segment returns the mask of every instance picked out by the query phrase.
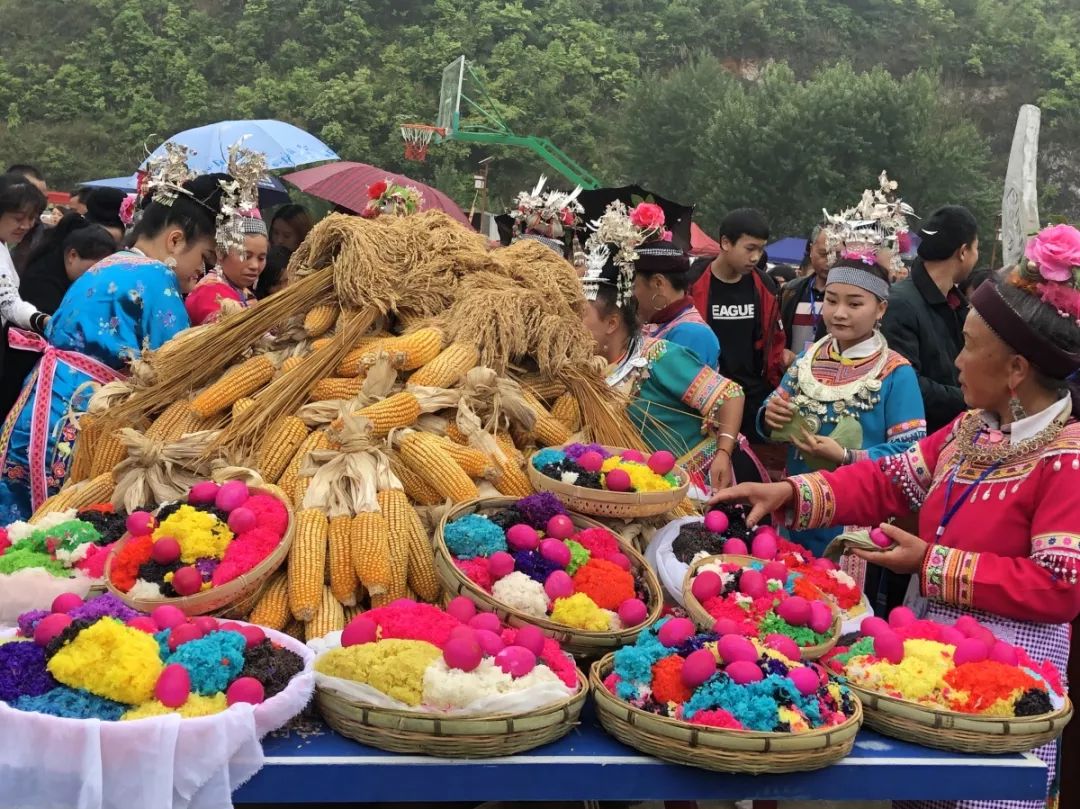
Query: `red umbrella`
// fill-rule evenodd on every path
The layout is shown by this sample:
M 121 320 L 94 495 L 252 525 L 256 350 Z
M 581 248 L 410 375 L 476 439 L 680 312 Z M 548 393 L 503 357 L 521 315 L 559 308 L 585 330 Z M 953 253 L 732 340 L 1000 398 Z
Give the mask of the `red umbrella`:
M 447 195 L 436 189 L 405 176 L 389 172 L 369 164 L 341 161 L 287 174 L 283 178 L 305 193 L 329 201 L 358 213 L 362 212 L 368 203 L 367 187 L 377 182 L 387 180 L 394 184 L 416 187 L 423 195 L 422 210 L 441 210 L 466 226 L 472 226 L 462 209 Z

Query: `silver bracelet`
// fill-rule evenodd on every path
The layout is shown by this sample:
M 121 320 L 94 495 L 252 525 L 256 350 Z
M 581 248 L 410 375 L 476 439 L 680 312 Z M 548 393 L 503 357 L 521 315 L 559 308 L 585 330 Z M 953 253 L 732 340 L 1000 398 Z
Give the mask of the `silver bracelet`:
M 719 433 L 717 438 L 727 438 L 732 440 L 737 446 L 738 440 L 737 436 L 726 433 Z

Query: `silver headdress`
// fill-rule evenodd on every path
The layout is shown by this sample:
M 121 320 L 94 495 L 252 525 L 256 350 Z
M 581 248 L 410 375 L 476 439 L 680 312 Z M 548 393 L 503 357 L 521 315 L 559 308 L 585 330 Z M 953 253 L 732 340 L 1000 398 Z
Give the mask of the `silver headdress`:
M 602 269 L 611 255 L 609 245 L 616 247 L 614 263 L 618 269 L 617 289 L 618 293 L 616 301 L 620 307 L 631 299 L 634 273 L 634 263 L 639 257 L 637 249 L 645 240 L 646 234 L 632 222 L 626 206 L 623 202 L 616 200 L 609 204 L 599 219 L 589 223 L 588 227 L 592 232 L 586 243 L 588 253 L 587 266 L 591 268 L 596 261 Z M 603 262 L 598 258 L 603 254 Z
M 147 161 L 145 172 L 139 189 L 142 195 L 150 194 L 153 201 L 170 207 L 180 194 L 192 197 L 191 193 L 182 186 L 197 175 L 188 167 L 188 157 L 192 153 L 187 146 L 167 141 L 160 155 Z
M 899 183 L 888 179 L 887 174 L 884 170 L 878 177 L 879 186 L 877 190 L 866 189 L 856 206 L 832 215 L 824 210 L 824 230 L 826 234 L 826 242 L 832 264 L 841 257 L 860 259 L 868 263 L 875 263 L 878 250 L 885 249 L 892 252 L 892 267 L 894 271 L 903 269 L 898 244 L 899 235 L 908 230 L 907 216 L 915 216 L 913 208 L 895 195 Z
M 530 192 L 520 192 L 515 199 L 515 208 L 509 214 L 514 220 L 518 237 L 524 236 L 530 231 L 540 236 L 558 240 L 562 238 L 566 228 L 577 228 L 584 210 L 577 200 L 582 191 L 580 185 L 569 193 L 553 190 L 543 193 L 548 178 L 542 174 L 539 181 Z
M 583 291 L 586 299 L 592 301 L 596 300 L 600 287 L 603 282 L 603 271 L 610 257 L 610 251 L 606 243 L 592 246 L 586 256 L 586 272 L 582 279 Z
M 250 212 L 258 210 L 258 182 L 267 175 L 266 156 L 243 147 L 243 143 L 250 136 L 246 136 L 229 148 L 227 172 L 232 179 L 220 182 L 223 192 L 217 220 L 216 242 L 223 252 L 242 251 L 244 247 L 245 226 L 244 219 L 250 217 Z

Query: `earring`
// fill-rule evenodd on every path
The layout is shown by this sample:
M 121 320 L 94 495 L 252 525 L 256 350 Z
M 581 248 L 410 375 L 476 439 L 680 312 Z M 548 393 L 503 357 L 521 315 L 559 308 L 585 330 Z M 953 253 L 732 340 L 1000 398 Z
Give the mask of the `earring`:
M 174 271 L 177 266 L 177 262 L 175 258 L 169 255 L 164 261 L 165 266 Z
M 1010 393 L 1009 406 L 1012 417 L 1015 422 L 1027 417 L 1027 414 L 1018 397 L 1017 397 L 1015 389 L 1010 388 Z
M 650 299 L 650 303 L 655 310 L 659 311 L 666 307 L 667 303 L 662 294 L 660 293 L 654 293 Z M 660 298 L 661 300 L 660 304 L 657 304 L 657 298 Z

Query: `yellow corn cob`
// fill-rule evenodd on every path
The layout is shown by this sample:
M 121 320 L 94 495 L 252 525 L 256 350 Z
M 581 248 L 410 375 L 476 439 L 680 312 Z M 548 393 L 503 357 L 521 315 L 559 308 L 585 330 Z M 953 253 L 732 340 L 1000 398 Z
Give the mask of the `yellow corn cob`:
M 566 392 L 566 386 L 561 381 L 542 379 L 538 377 L 534 377 L 522 380 L 521 385 L 525 392 L 542 401 L 553 401 Z
M 458 382 L 465 373 L 479 364 L 479 355 L 474 345 L 461 342 L 453 342 L 432 360 L 421 367 L 409 377 L 408 384 L 445 388 Z
M 430 486 L 440 495 L 458 503 L 478 498 L 478 491 L 475 484 L 464 471 L 449 455 L 436 436 L 427 433 L 415 432 L 401 438 L 400 453 L 403 462 L 427 481 Z
M 328 535 L 329 539 L 328 560 L 330 589 L 337 600 L 344 606 L 352 606 L 356 604 L 356 590 L 359 583 L 353 565 L 352 536 L 351 527 L 352 519 L 348 514 L 330 518 Z
M 127 449 L 120 440 L 118 431 L 103 432 L 94 444 L 90 476 L 95 477 L 111 472 L 117 465 L 127 457 Z
M 73 509 L 79 509 L 88 506 L 108 502 L 113 492 L 115 485 L 110 471 L 84 481 L 66 486 L 59 492 L 42 503 L 31 518 L 31 522 L 46 514 Z
M 289 602 L 292 614 L 298 621 L 311 621 L 319 606 L 323 585 L 327 546 L 328 525 L 326 516 L 319 509 L 302 509 L 297 516 L 296 533 L 288 558 L 288 582 Z
M 347 377 L 365 376 L 366 367 L 363 361 L 366 356 L 379 350 L 381 343 L 388 338 L 384 336 L 371 336 L 360 339 L 339 364 L 335 372 L 337 376 Z
M 444 334 L 440 329 L 433 327 L 425 327 L 417 330 L 409 334 L 391 338 L 381 341 L 367 353 L 378 351 L 386 351 L 395 357 L 394 367 L 407 371 L 418 369 L 437 358 L 443 348 Z
M 446 427 L 446 437 L 454 443 L 464 446 L 469 446 L 469 442 L 464 434 L 453 420 L 451 420 Z
M 311 342 L 311 352 L 313 353 L 322 349 L 331 344 L 333 337 L 324 337 Z
M 440 438 L 439 443 L 451 458 L 473 479 L 494 479 L 499 475 L 493 460 L 483 452 L 477 449 L 459 444 L 446 438 Z
M 394 600 L 387 593 L 383 593 L 381 594 L 371 594 L 371 605 L 372 609 L 386 606 Z
M 389 526 L 386 516 L 378 512 L 362 512 L 353 518 L 351 528 L 352 533 L 353 563 L 356 574 L 372 597 L 373 603 L 376 596 L 388 594 L 391 584 L 391 572 Z
M 505 433 L 500 433 L 495 436 L 499 447 L 506 456 L 506 460 L 501 463 L 496 459 L 500 475 L 494 482 L 497 490 L 505 496 L 520 498 L 533 494 L 533 488 L 527 476 L 522 467 L 524 462 L 521 455 Z
M 426 480 L 407 466 L 396 456 L 391 456 L 391 467 L 396 477 L 400 480 L 408 498 L 415 503 L 426 506 L 440 505 L 445 501 L 427 482 Z
M 231 407 L 231 418 L 235 420 L 246 411 L 255 405 L 254 399 L 247 397 L 243 397 L 234 402 Z
M 257 462 L 257 468 L 264 480 L 275 484 L 282 475 L 296 452 L 308 436 L 309 432 L 303 421 L 297 416 L 288 416 L 280 421 L 268 435 L 259 451 Z
M 275 575 L 259 599 L 248 618 L 248 622 L 280 631 L 285 628 L 291 617 L 288 601 L 288 576 L 283 570 Z
M 419 516 L 411 504 L 406 504 L 405 516 L 408 541 L 408 586 L 421 600 L 431 603 L 438 603 L 441 593 L 441 586 L 435 570 L 433 547 Z
M 540 400 L 525 391 L 525 399 L 536 414 L 536 419 L 531 434 L 541 447 L 561 446 L 569 442 L 571 437 L 570 431 L 566 424 L 558 420 L 547 409 Z
M 574 396 L 568 392 L 559 397 L 552 406 L 551 415 L 565 425 L 571 433 L 581 430 L 582 420 L 580 404 Z
M 313 388 L 309 397 L 309 401 L 317 401 L 353 398 L 359 394 L 364 380 L 359 377 L 329 377 L 318 381 Z
M 343 630 L 345 626 L 345 617 L 343 607 L 334 596 L 328 587 L 323 587 L 319 605 L 312 620 L 305 625 L 305 640 L 323 637 L 330 632 Z
M 374 436 L 386 436 L 392 429 L 414 425 L 421 415 L 420 405 L 415 395 L 407 391 L 402 391 L 357 411 L 357 415 L 363 416 L 371 422 L 374 429 Z
M 72 461 L 67 480 L 68 484 L 76 483 L 86 479 L 91 476 L 96 445 L 101 433 L 100 421 L 97 416 L 90 414 L 85 414 L 79 418 L 78 431 L 73 450 Z
M 331 444 L 329 436 L 322 429 L 309 434 L 296 451 L 278 481 L 278 486 L 295 502 L 300 478 L 299 473 L 305 459 L 310 452 L 329 448 Z
M 291 618 L 283 630 L 283 633 L 301 642 L 305 642 L 304 624 Z
M 302 356 L 296 355 L 297 356 L 292 356 L 284 360 L 281 366 L 282 373 L 288 373 L 303 364 L 307 358 L 306 356 Z
M 192 402 L 192 409 L 200 418 L 207 418 L 225 410 L 238 400 L 255 392 L 272 379 L 275 373 L 274 364 L 267 355 L 259 355 L 245 360 L 228 371 L 218 380 L 199 393 Z
M 410 556 L 409 551 L 409 520 L 408 513 L 412 508 L 404 492 L 396 489 L 379 491 L 377 497 L 381 511 L 387 520 L 389 532 L 390 570 L 390 585 L 387 591 L 392 598 L 405 598 L 406 594 Z
M 144 434 L 147 438 L 167 443 L 176 442 L 182 435 L 197 430 L 201 420 L 191 409 L 190 401 L 180 400 L 168 406 L 151 424 Z
M 304 317 L 304 330 L 309 337 L 318 338 L 330 330 L 336 323 L 339 311 L 338 307 L 327 304 L 314 307 Z

